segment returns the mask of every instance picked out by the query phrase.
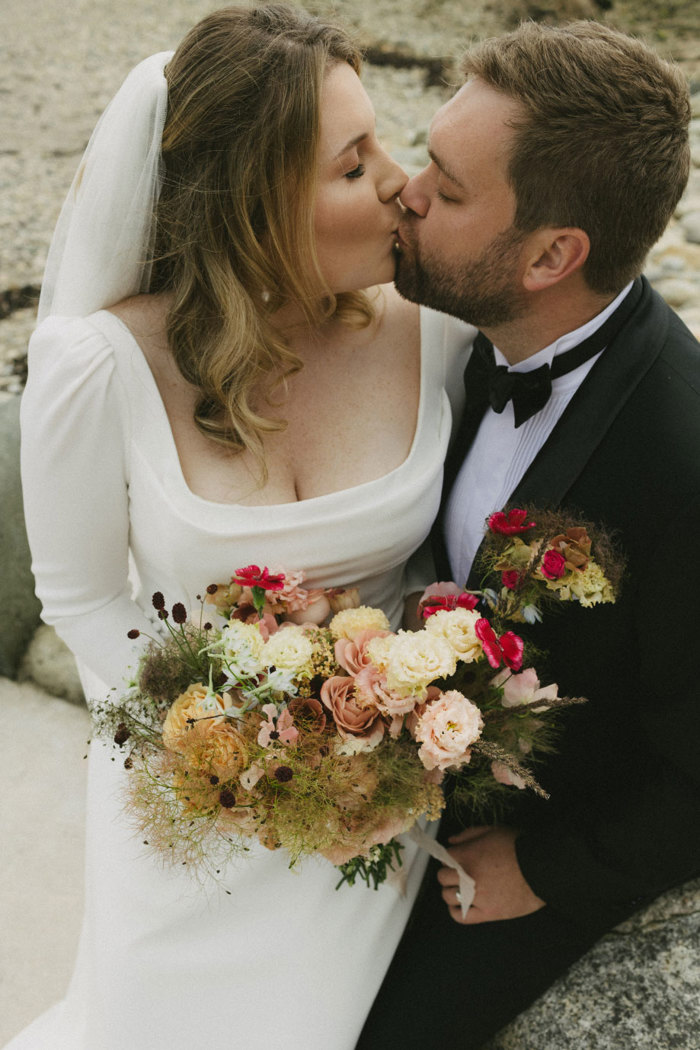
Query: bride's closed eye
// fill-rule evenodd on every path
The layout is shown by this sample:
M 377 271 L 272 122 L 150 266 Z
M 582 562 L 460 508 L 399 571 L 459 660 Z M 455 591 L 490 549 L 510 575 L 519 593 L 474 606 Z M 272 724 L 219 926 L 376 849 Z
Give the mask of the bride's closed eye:
M 350 171 L 345 173 L 345 178 L 354 179 L 360 178 L 364 174 L 366 169 L 364 164 L 360 163 L 355 168 Z

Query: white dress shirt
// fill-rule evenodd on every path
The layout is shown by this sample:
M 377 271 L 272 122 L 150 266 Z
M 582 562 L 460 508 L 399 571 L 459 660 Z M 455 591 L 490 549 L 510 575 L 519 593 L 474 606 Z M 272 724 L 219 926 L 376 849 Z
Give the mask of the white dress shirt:
M 515 428 L 513 402 L 509 401 L 501 415 L 488 408 L 477 434 L 457 477 L 447 504 L 445 520 L 445 537 L 453 580 L 462 586 L 467 580 L 473 560 L 483 535 L 486 517 L 503 507 L 551 433 L 571 399 L 602 351 L 574 370 L 552 381 L 552 395 L 543 408 L 519 427 Z M 551 365 L 554 357 L 576 346 L 594 333 L 618 307 L 631 288 L 631 282 L 601 313 L 579 328 L 562 336 L 554 342 L 511 368 L 514 372 L 529 372 L 545 364 Z M 494 346 L 496 364 L 510 367 L 501 352 Z

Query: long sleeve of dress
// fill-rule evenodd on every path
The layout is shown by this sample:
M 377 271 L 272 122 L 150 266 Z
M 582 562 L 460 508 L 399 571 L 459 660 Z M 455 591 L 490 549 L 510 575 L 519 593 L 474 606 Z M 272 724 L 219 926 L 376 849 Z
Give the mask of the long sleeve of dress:
M 78 659 L 109 686 L 120 687 L 129 666 L 135 666 L 142 642 L 133 643 L 126 636 L 131 628 L 152 632 L 152 624 L 131 598 L 128 576 L 128 500 L 129 405 L 115 366 L 113 350 L 102 334 L 86 320 L 49 317 L 36 331 L 30 343 L 28 380 L 21 407 L 22 477 L 26 521 L 38 596 L 43 604 L 43 619 L 54 627 Z

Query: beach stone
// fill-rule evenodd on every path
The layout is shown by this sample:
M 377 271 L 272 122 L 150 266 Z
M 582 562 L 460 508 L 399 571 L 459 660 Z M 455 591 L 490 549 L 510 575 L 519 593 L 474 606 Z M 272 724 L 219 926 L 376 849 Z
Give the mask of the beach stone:
M 655 288 L 671 307 L 677 308 L 685 306 L 698 297 L 698 286 L 689 279 L 678 277 L 663 277 L 655 282 Z
M 531 1007 L 492 1040 L 484 1050 L 670 1050 L 695 1050 L 700 1019 L 700 956 L 696 949 L 700 939 L 700 885 L 697 881 L 662 897 L 645 911 L 606 936 Z
M 73 703 L 84 704 L 85 699 L 74 656 L 52 627 L 42 623 L 35 632 L 24 655 L 17 676 L 18 681 L 31 680 L 54 696 L 63 698 Z
M 681 221 L 687 240 L 693 244 L 700 245 L 700 208 L 684 214 Z
M 0 503 L 2 510 L 0 517 L 0 606 L 3 611 L 3 628 L 0 632 L 0 674 L 14 678 L 23 654 L 40 619 L 41 605 L 34 593 L 34 582 L 31 570 L 31 557 L 27 541 L 22 501 L 19 467 L 19 416 L 20 398 L 5 395 L 0 402 Z

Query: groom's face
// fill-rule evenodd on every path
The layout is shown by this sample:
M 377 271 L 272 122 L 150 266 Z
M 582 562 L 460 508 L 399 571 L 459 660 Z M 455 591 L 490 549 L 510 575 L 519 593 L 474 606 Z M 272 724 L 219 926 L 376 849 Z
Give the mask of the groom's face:
M 477 79 L 468 82 L 436 115 L 431 125 L 429 147 L 430 165 L 407 183 L 400 198 L 407 211 L 399 226 L 400 248 L 395 281 L 398 291 L 408 299 L 454 315 L 483 328 L 516 319 L 524 310 L 525 295 L 519 276 L 524 236 L 512 228 L 517 202 L 507 178 L 507 164 L 514 131 L 507 122 L 521 115 L 519 105 Z

